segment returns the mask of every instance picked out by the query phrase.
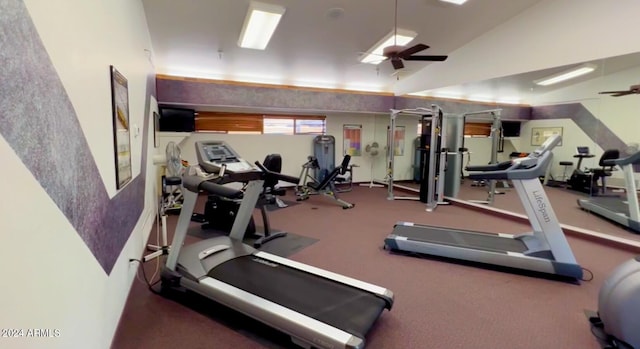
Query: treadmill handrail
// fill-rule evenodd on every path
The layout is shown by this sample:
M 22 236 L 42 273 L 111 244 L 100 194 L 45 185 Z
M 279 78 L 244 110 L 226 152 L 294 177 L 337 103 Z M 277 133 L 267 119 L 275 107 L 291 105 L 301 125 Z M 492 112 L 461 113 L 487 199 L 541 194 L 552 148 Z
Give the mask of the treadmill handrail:
M 267 177 L 271 176 L 283 181 L 297 185 L 300 181 L 301 180 L 297 177 L 287 175 L 269 170 L 262 165 L 259 161 L 255 161 L 255 164 L 265 175 Z
M 622 166 L 632 164 L 640 164 L 640 151 L 637 152 L 629 156 L 623 158 L 613 159 L 608 159 L 603 161 L 604 166 L 611 166 L 615 165 Z
M 513 164 L 511 160 L 507 160 L 509 161 L 504 161 L 499 163 L 486 165 L 476 165 L 466 166 L 465 170 L 470 171 L 494 171 L 503 170 L 509 168 Z
M 512 165 L 505 169 L 488 170 L 478 173 L 469 173 L 469 179 L 529 179 L 536 178 L 543 175 L 546 171 L 546 166 L 550 159 L 551 153 L 549 152 L 545 152 L 541 154 L 541 156 L 536 158 L 534 157 L 518 158 L 511 160 Z
M 225 198 L 234 199 L 241 198 L 243 194 L 243 191 L 235 189 L 215 183 L 202 177 L 195 175 L 185 175 L 182 179 L 184 188 L 188 190 L 196 193 L 200 190 L 204 190 L 213 195 L 220 196 Z

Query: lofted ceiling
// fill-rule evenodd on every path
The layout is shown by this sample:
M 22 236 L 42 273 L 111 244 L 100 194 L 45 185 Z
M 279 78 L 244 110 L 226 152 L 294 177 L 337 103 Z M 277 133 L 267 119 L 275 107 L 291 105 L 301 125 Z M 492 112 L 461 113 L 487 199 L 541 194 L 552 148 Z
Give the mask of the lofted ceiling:
M 398 0 L 397 27 L 418 32 L 417 36 L 409 45 L 423 43 L 431 47 L 419 54 L 436 55 L 450 55 L 450 60 L 441 63 L 421 62 L 405 62 L 405 69 L 394 71 L 389 61 L 376 65 L 359 63 L 358 58 L 394 27 L 394 0 L 259 0 L 284 6 L 286 11 L 266 50 L 262 51 L 237 47 L 237 43 L 250 0 L 143 0 L 153 47 L 156 72 L 161 74 L 263 83 L 372 91 L 397 92 L 397 86 L 407 80 L 402 93 L 422 91 L 420 81 L 422 73 L 445 67 L 463 66 L 472 63 L 473 55 L 465 51 L 468 60 L 464 62 L 454 55 L 463 48 L 472 47 L 475 40 L 542 3 L 551 3 L 555 0 L 470 0 L 462 6 L 442 2 L 438 0 Z M 558 71 L 558 67 L 531 72 L 521 71 L 516 74 L 467 82 L 453 86 L 435 84 L 430 80 L 425 95 L 450 94 L 473 96 L 491 93 L 510 97 L 517 94 L 520 101 L 526 101 L 535 91 L 530 84 L 532 80 Z M 619 64 L 626 67 L 640 62 L 637 56 Z M 514 32 L 511 45 L 519 45 L 523 37 Z

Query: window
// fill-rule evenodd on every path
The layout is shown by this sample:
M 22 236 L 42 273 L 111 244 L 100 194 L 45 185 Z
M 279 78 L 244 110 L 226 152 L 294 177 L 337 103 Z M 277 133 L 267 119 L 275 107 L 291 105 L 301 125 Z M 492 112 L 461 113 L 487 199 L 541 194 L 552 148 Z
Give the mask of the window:
M 199 112 L 196 117 L 195 126 L 196 131 L 216 131 L 223 132 L 262 133 L 263 129 L 263 115 L 230 113 L 204 112 Z
M 294 135 L 294 125 L 295 119 L 283 118 L 270 118 L 265 116 L 263 120 L 263 134 L 285 134 Z
M 304 115 L 305 116 L 296 115 L 269 115 L 253 114 L 210 112 L 199 112 L 196 117 L 195 129 L 199 132 L 215 132 L 231 134 L 284 134 L 288 135 L 301 134 L 324 134 L 326 131 L 326 116 Z
M 492 123 L 471 122 L 467 122 L 464 126 L 464 137 L 488 137 L 491 132 Z
M 295 118 L 295 134 L 325 134 L 326 128 L 326 123 L 325 119 L 301 119 Z

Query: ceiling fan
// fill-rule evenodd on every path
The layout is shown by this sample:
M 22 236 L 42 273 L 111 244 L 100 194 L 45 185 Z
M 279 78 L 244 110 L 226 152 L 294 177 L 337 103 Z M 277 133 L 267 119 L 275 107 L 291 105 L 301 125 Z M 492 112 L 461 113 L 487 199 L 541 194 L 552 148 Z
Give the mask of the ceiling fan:
M 614 91 L 607 91 L 599 92 L 599 94 L 610 94 L 614 97 L 625 96 L 625 95 L 634 94 L 640 94 L 640 84 L 636 85 L 632 85 L 628 90 Z
M 393 46 L 389 46 L 383 49 L 384 60 L 390 60 L 394 69 L 396 70 L 404 68 L 403 60 L 406 61 L 444 61 L 449 57 L 445 55 L 413 55 L 429 48 L 429 46 L 421 43 L 408 48 L 402 47 L 395 44 Z M 398 0 L 396 0 L 395 5 L 394 39 L 397 37 L 397 20 Z

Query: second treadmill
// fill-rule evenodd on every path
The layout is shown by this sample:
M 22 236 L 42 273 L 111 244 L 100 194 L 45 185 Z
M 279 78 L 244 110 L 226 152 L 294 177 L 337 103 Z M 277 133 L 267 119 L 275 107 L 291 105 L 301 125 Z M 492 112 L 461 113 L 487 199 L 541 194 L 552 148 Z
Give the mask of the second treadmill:
M 546 142 L 527 157 L 487 166 L 471 166 L 466 169 L 473 172 L 469 177 L 475 179 L 511 180 L 521 200 L 533 229 L 531 233 L 516 235 L 486 233 L 466 230 L 446 228 L 398 221 L 393 231 L 385 240 L 385 247 L 391 250 L 410 252 L 444 257 L 563 276 L 579 280 L 583 278 L 583 271 L 576 261 L 538 177 L 544 174 L 552 156 L 551 150 L 562 140 L 558 134 L 548 138 Z
M 640 151 L 624 158 L 604 160 L 606 166 L 618 165 L 623 171 L 626 189 L 626 200 L 621 197 L 594 197 L 586 199 L 578 199 L 577 202 L 582 209 L 592 212 L 626 227 L 636 232 L 640 232 L 640 210 L 636 183 L 633 169 L 634 165 L 640 164 Z

